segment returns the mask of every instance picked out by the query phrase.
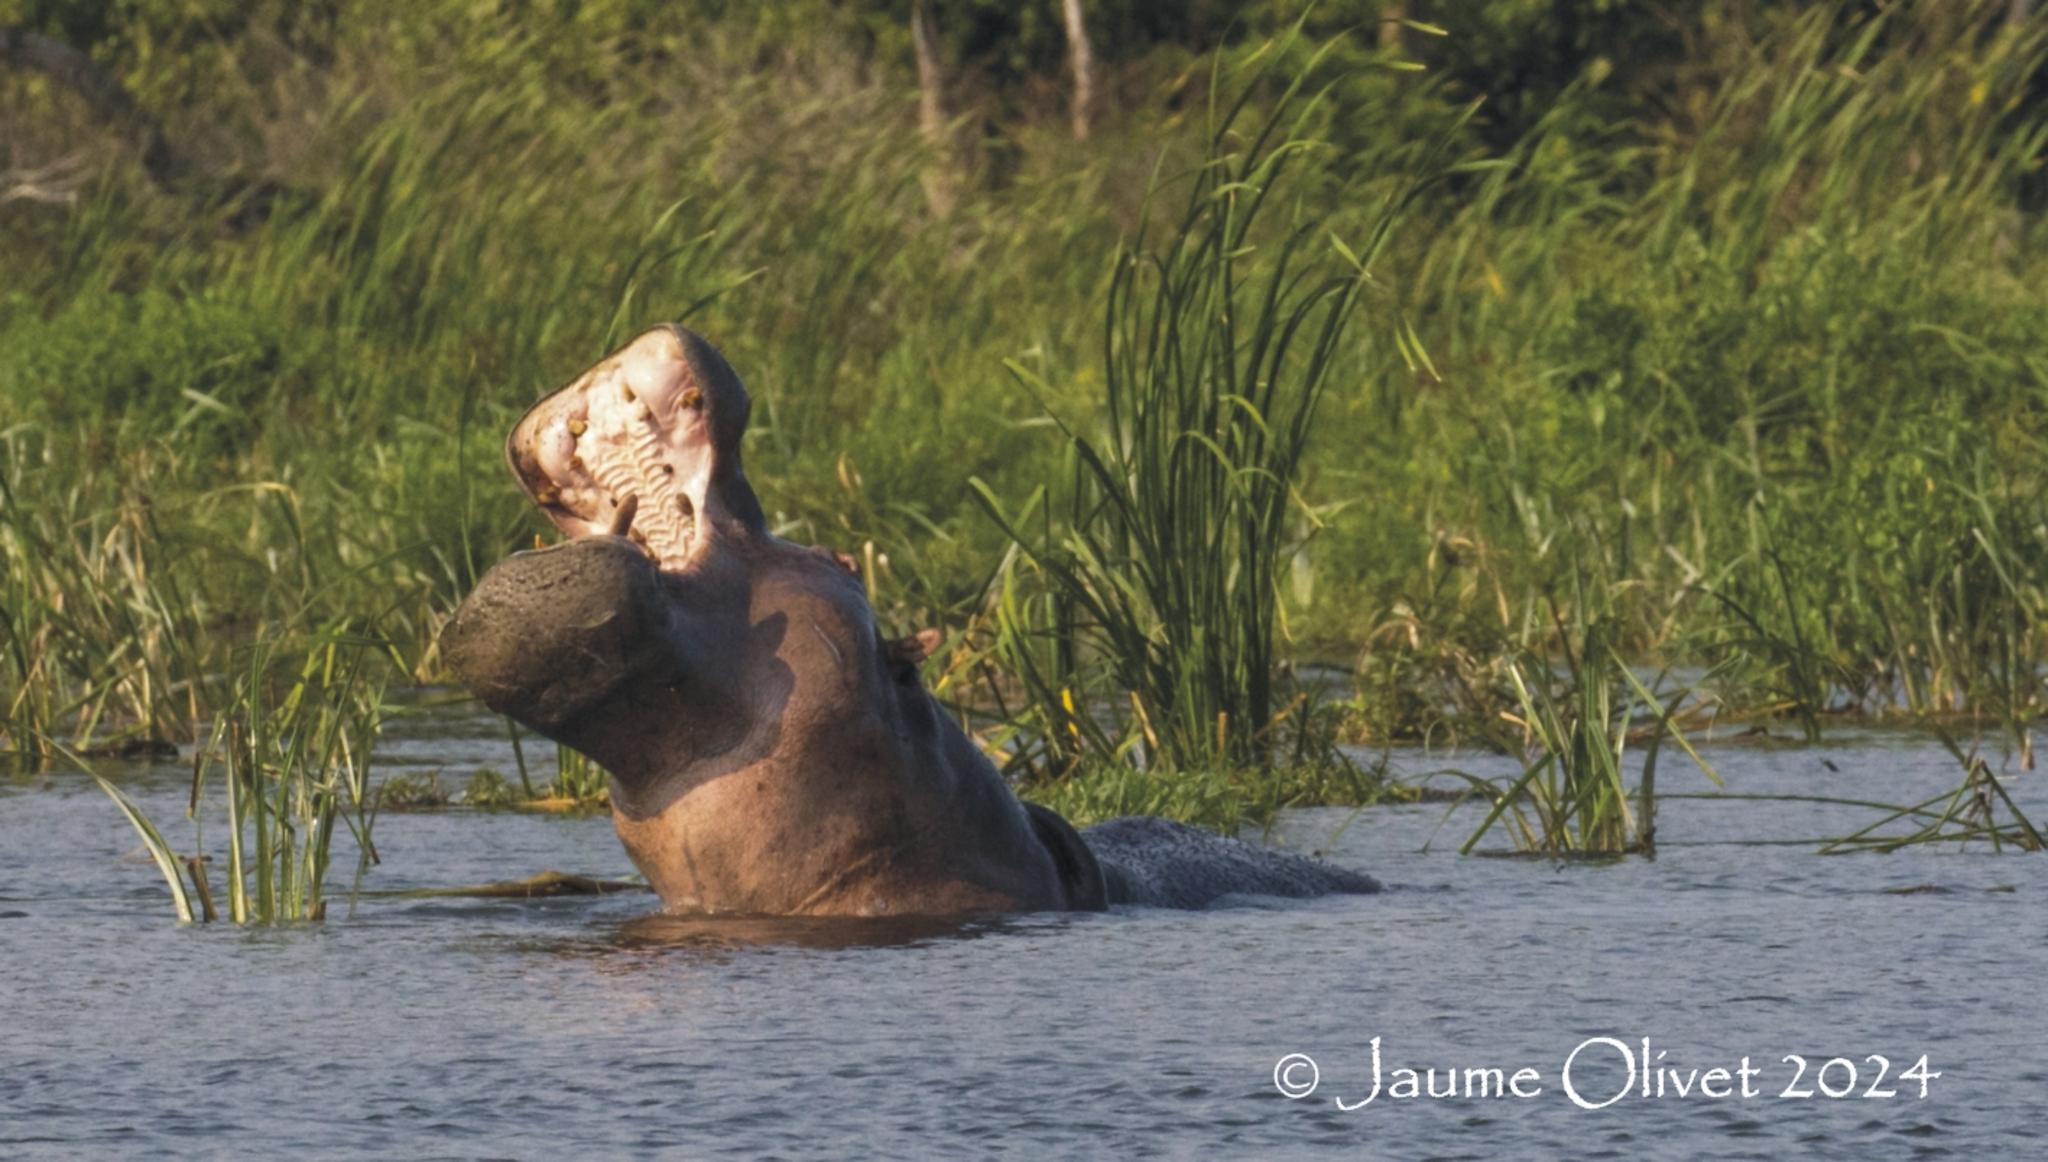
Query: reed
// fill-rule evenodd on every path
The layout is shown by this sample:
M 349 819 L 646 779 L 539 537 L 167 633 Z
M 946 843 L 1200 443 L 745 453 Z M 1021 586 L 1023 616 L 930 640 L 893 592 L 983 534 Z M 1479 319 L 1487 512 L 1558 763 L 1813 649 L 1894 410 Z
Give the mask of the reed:
M 1554 857 L 1647 854 L 1655 851 L 1658 762 L 1665 744 L 1676 745 L 1715 783 L 1721 778 L 1693 747 L 1676 721 L 1690 689 L 1660 695 L 1634 673 L 1611 639 L 1611 622 L 1587 609 L 1582 586 L 1561 672 L 1547 657 L 1531 654 L 1507 667 L 1519 704 L 1519 715 L 1502 715 L 1521 731 L 1524 769 L 1517 778 L 1496 783 L 1466 775 L 1472 787 L 1492 804 L 1460 849 L 1469 854 L 1498 824 L 1506 827 L 1517 851 Z M 1635 785 L 1629 786 L 1632 746 L 1641 750 Z
M 581 808 L 601 807 L 609 803 L 609 777 L 603 769 L 586 756 L 568 747 L 557 745 L 557 773 L 548 788 L 548 796 L 553 799 L 562 800 Z
M 1328 148 L 1306 134 L 1322 104 L 1298 73 L 1265 109 L 1251 104 L 1273 61 L 1287 56 L 1284 42 L 1239 75 L 1211 77 L 1204 157 L 1190 174 L 1158 185 L 1155 198 L 1184 191 L 1185 204 L 1162 237 L 1141 228 L 1114 260 L 1104 311 L 1100 426 L 1053 414 L 1071 473 L 1057 520 L 1043 491 L 1014 518 L 986 482 L 973 480 L 976 496 L 1013 546 L 995 608 L 995 650 L 1024 691 L 1023 719 L 1037 728 L 1046 774 L 1065 773 L 1089 755 L 1167 769 L 1272 767 L 1290 705 L 1278 681 L 1281 575 L 1309 521 L 1297 491 L 1317 412 L 1375 262 L 1420 190 L 1443 172 L 1431 164 L 1395 181 L 1353 248 L 1312 205 L 1339 195 L 1294 176 Z M 1011 372 L 1041 400 L 1054 394 L 1044 378 L 1013 360 Z M 1328 757 L 1299 752 L 1314 734 L 1296 730 L 1297 760 Z M 1103 721 L 1098 700 L 1120 724 Z
M 357 854 L 355 881 L 378 859 L 373 834 L 379 800 L 369 776 L 382 713 L 384 644 L 335 626 L 297 651 L 285 652 L 275 643 L 260 643 L 246 651 L 206 745 L 196 753 L 187 814 L 194 826 L 194 853 L 181 855 L 130 799 L 104 778 L 98 781 L 135 828 L 171 887 L 174 908 L 181 920 L 221 918 L 211 876 L 204 820 L 212 804 L 207 784 L 217 780 L 226 840 L 224 889 L 227 920 L 239 924 L 324 920 L 336 834 L 343 829 L 351 835 Z
M 1049 806 L 1079 827 L 1127 815 L 1156 815 L 1199 822 L 1228 833 L 1269 828 L 1286 809 L 1304 806 L 1363 806 L 1412 800 L 1414 793 L 1388 780 L 1384 769 L 1339 757 L 1323 763 L 1287 765 L 1263 772 L 1247 769 L 1187 771 L 1137 767 L 1126 763 L 1089 763 L 1065 778 L 1034 783 L 1023 789 L 1026 797 Z
M 486 772 L 481 772 L 464 797 L 465 804 L 486 805 L 532 805 L 555 809 L 584 810 L 601 808 L 609 804 L 609 775 L 587 756 L 565 745 L 554 744 L 555 774 L 549 782 L 537 789 L 529 767 L 522 732 L 516 723 L 507 717 L 505 723 L 512 746 L 519 783 L 516 789 L 495 776 L 485 778 Z
M 172 740 L 187 738 L 203 704 L 200 686 L 208 661 L 205 608 L 189 599 L 176 546 L 167 542 L 153 495 L 162 478 L 144 471 L 104 507 L 68 476 L 66 458 L 43 433 L 17 428 L 0 434 L 0 555 L 8 564 L 0 584 L 0 639 L 9 672 L 0 727 L 18 758 L 33 764 L 46 760 L 58 744 L 77 751 L 133 738 Z
M 1994 851 L 2008 849 L 2035 853 L 2044 850 L 2044 835 L 2014 801 L 2001 779 L 1976 746 L 1964 748 L 1948 730 L 1937 730 L 1938 737 L 1960 766 L 1963 776 L 1955 788 L 1916 804 L 1891 809 L 1876 821 L 1852 833 L 1826 841 L 1819 849 L 1823 855 L 1863 851 L 1887 853 L 1910 847 L 1933 844 L 1987 842 Z M 1886 831 L 1887 827 L 1903 820 L 1914 828 L 1908 832 Z

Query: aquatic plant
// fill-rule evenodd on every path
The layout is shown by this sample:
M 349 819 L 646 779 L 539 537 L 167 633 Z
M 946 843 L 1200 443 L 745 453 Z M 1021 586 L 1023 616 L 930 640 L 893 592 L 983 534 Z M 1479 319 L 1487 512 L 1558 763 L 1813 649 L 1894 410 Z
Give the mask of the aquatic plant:
M 548 797 L 583 807 L 604 806 L 609 800 L 609 777 L 599 765 L 581 753 L 569 747 L 558 745 L 556 749 L 557 759 L 556 773 L 548 788 Z
M 519 783 L 515 789 L 493 773 L 480 771 L 464 801 L 478 805 L 525 805 L 548 809 L 584 810 L 605 807 L 609 800 L 609 775 L 587 756 L 566 745 L 554 744 L 555 775 L 545 786 L 537 790 L 528 766 L 522 732 L 516 723 L 506 717 L 505 723 L 512 746 Z
M 1677 745 L 1716 784 L 1720 777 L 1693 747 L 1677 721 L 1691 688 L 1659 693 L 1662 675 L 1647 683 L 1637 676 L 1613 642 L 1612 593 L 1579 576 L 1568 613 L 1551 598 L 1552 621 L 1563 644 L 1561 667 L 1532 650 L 1506 667 L 1519 704 L 1519 716 L 1502 712 L 1501 717 L 1519 730 L 1524 769 L 1517 778 L 1495 782 L 1468 775 L 1463 777 L 1492 806 L 1460 848 L 1469 854 L 1498 823 L 1507 826 L 1517 851 L 1553 856 L 1612 855 L 1655 851 L 1658 760 L 1666 743 Z M 1641 747 L 1641 763 L 1634 789 L 1628 785 L 1631 745 Z
M 1264 771 L 1246 768 L 1194 770 L 1138 767 L 1128 763 L 1088 762 L 1064 778 L 1031 783 L 1021 790 L 1026 798 L 1045 804 L 1079 826 L 1127 815 L 1157 815 L 1199 822 L 1227 833 L 1271 827 L 1282 811 L 1299 806 L 1363 806 L 1414 799 L 1414 791 L 1394 784 L 1380 766 L 1361 764 L 1339 755 L 1328 762 L 1281 765 Z
M 1211 77 L 1204 158 L 1189 175 L 1163 183 L 1154 196 L 1185 187 L 1185 207 L 1161 239 L 1143 227 L 1115 259 L 1104 314 L 1101 428 L 1055 414 L 1071 475 L 1057 519 L 1043 489 L 1014 517 L 987 483 L 974 479 L 975 494 L 1012 543 L 995 606 L 995 654 L 1024 689 L 1024 717 L 1038 732 L 1045 774 L 1065 773 L 1087 755 L 1173 769 L 1271 765 L 1291 704 L 1278 686 L 1281 573 L 1311 516 L 1299 503 L 1298 486 L 1316 415 L 1371 269 L 1415 197 L 1445 172 L 1433 156 L 1393 183 L 1353 248 L 1312 205 L 1342 195 L 1295 178 L 1326 147 L 1306 134 L 1321 105 L 1298 74 L 1265 110 L 1251 100 L 1283 45 L 1239 76 Z M 1010 370 L 1042 400 L 1055 394 L 1044 378 L 1013 360 Z M 1114 728 L 1095 713 L 1097 700 L 1127 717 Z M 1269 228 L 1267 209 L 1285 217 Z
M 43 432 L 18 427 L 0 432 L 0 631 L 0 649 L 10 681 L 1 690 L 0 732 L 22 761 L 41 763 L 58 744 L 76 750 L 117 745 L 125 739 L 168 740 L 188 738 L 203 703 L 199 686 L 207 661 L 206 607 L 190 598 L 177 548 L 166 540 L 154 493 L 171 486 L 159 464 L 140 463 L 127 485 L 102 504 L 85 481 L 73 479 L 70 456 Z
M 1819 848 L 1822 855 L 1861 851 L 1890 852 L 1909 847 L 1940 843 L 1988 842 L 1994 850 L 2042 851 L 2047 845 L 2040 830 L 2019 807 L 1977 747 L 1964 748 L 1947 729 L 1938 729 L 1935 734 L 1961 767 L 1964 776 L 1955 788 L 1918 803 L 1889 810 L 1878 820 L 1854 832 L 1827 841 Z M 1916 827 L 1909 832 L 1885 831 L 1886 827 L 1903 819 Z
M 311 640 L 302 654 L 282 654 L 273 643 L 260 643 L 246 651 L 207 743 L 196 753 L 188 814 L 194 824 L 195 853 L 180 855 L 132 801 L 103 777 L 98 781 L 135 828 L 171 888 L 174 908 L 182 920 L 219 918 L 205 840 L 204 812 L 209 778 L 219 778 L 226 836 L 226 918 L 237 924 L 324 919 L 334 837 L 343 827 L 352 835 L 357 853 L 356 879 L 378 858 L 372 835 L 379 801 L 369 777 L 382 711 L 381 643 L 336 628 Z

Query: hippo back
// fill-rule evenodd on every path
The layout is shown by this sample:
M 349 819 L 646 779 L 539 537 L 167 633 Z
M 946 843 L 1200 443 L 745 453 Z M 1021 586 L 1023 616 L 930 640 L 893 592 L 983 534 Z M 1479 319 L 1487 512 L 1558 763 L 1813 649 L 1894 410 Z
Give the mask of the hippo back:
M 1297 897 L 1378 892 L 1381 886 L 1369 876 L 1313 858 L 1259 846 L 1158 817 L 1136 816 L 1113 819 L 1086 829 L 1081 834 L 1102 867 L 1110 903 L 1171 908 L 1201 908 L 1229 894 Z

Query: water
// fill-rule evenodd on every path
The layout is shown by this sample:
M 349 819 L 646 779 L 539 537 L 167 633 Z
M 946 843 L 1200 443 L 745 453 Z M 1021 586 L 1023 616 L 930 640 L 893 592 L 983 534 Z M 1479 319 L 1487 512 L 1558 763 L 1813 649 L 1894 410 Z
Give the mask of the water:
M 1823 805 L 1672 802 L 1662 816 L 1660 857 L 1595 866 L 1456 856 L 1471 815 L 1437 806 L 1296 812 L 1274 837 L 1370 870 L 1393 885 L 1382 897 L 947 924 L 651 922 L 649 896 L 531 901 L 373 899 L 322 925 L 263 931 L 171 923 L 163 884 L 108 801 L 81 776 L 60 774 L 0 785 L 0 1156 L 370 1156 L 447 1157 L 1043 1155 L 1729 1158 L 2026 1155 L 2042 1146 L 2048 1060 L 2039 1024 L 2043 860 L 1971 850 L 1819 859 L 1806 847 L 1715 845 L 1730 838 L 1801 838 L 1845 831 L 1868 817 Z M 472 883 L 559 869 L 609 877 L 630 872 L 605 819 L 449 812 L 384 816 L 375 888 Z M 1735 790 L 1919 799 L 1956 782 L 1954 760 L 1927 740 L 1865 733 L 1818 748 L 1723 746 L 1710 756 Z M 1675 1096 L 1626 1097 L 1599 1111 L 1578 1108 L 1559 1086 L 1566 1056 L 1604 1036 L 1680 1071 L 1752 1063 L 1755 1098 Z M 484 720 L 441 716 L 396 731 L 385 756 L 392 768 L 509 766 L 501 735 Z M 1531 1097 L 1365 1098 L 1376 1037 L 1388 1087 L 1397 1067 L 1534 1069 Z M 123 782 L 181 844 L 183 771 L 167 767 L 124 770 Z M 1573 1066 L 1580 1098 L 1597 1103 L 1625 1083 L 1617 1046 L 1595 1041 Z M 1275 1063 L 1295 1052 L 1318 1062 L 1320 1088 L 1298 1101 L 1277 1092 Z M 1859 1070 L 1852 1097 L 1824 1097 L 1815 1070 L 1838 1056 Z M 2048 817 L 2047 775 L 2015 772 L 2010 785 L 2036 818 Z M 1779 1097 L 1795 1073 L 1785 1054 L 1805 1055 L 1808 1098 Z M 1710 789 L 1681 762 L 1664 768 L 1667 789 Z M 1890 1058 L 1889 1098 L 1868 1097 L 1875 1053 Z M 1926 1056 L 1929 1093 L 1898 1075 Z M 1397 754 L 1396 766 L 1425 771 L 1442 760 Z M 1464 757 L 1457 765 L 1492 774 L 1498 761 Z M 1821 1079 L 1839 1092 L 1848 1065 Z

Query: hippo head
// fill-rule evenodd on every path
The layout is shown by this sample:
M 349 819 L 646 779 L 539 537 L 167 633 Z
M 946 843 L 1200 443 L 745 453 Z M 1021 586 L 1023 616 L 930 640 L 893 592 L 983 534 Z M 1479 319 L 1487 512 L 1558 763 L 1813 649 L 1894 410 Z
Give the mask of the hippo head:
M 593 758 L 611 775 L 614 822 L 629 853 L 671 910 L 795 914 L 939 913 L 1102 907 L 1103 873 L 1073 829 L 1049 811 L 1024 805 L 918 680 L 921 646 L 884 640 L 858 580 L 835 554 L 773 537 L 740 463 L 750 400 L 736 373 L 706 340 L 677 326 L 645 333 L 533 407 L 511 432 L 507 460 L 524 490 L 568 539 L 552 547 L 515 554 L 489 572 L 451 620 L 441 642 L 447 664 L 489 707 Z

